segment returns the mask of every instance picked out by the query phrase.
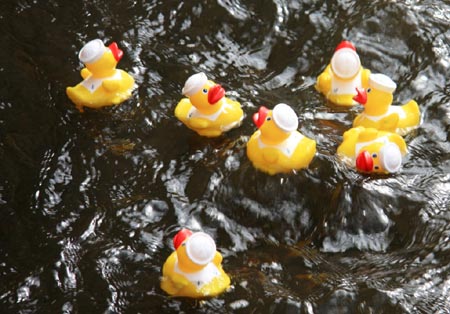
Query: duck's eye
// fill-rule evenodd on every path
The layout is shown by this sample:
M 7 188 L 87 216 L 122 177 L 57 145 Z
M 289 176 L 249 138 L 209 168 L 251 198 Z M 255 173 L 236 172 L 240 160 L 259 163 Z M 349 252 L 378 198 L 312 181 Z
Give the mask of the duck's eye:
M 377 158 L 377 154 L 375 153 L 373 154 L 372 155 L 373 158 Z
M 367 91 L 367 93 L 370 93 L 371 92 L 371 88 L 368 88 Z
M 208 92 L 209 91 L 205 88 L 202 90 L 204 94 L 207 94 Z
M 180 245 L 185 246 L 186 246 L 186 243 L 183 243 Z
M 377 170 L 379 169 L 379 166 L 374 166 L 374 169 Z
M 271 117 L 267 117 L 266 120 L 266 121 L 270 121 L 271 119 Z

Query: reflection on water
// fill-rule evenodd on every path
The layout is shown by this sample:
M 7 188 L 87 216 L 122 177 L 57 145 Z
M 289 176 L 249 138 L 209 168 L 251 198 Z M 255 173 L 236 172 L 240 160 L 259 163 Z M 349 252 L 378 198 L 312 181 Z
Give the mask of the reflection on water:
M 2 3 L 0 13 L 0 82 L 0 203 L 2 207 L 0 247 L 1 312 L 128 313 L 148 312 L 253 313 L 446 313 L 450 305 L 450 223 L 450 143 L 450 88 L 447 82 L 450 59 L 450 5 L 444 1 L 263 1 L 225 0 L 192 2 L 142 1 L 83 1 L 66 3 L 22 0 Z M 364 67 L 389 75 L 399 85 L 393 98 L 399 103 L 414 97 L 423 111 L 423 124 L 406 138 L 410 152 L 399 175 L 367 178 L 345 167 L 335 156 L 336 148 L 360 108 L 339 108 L 328 105 L 313 87 L 316 77 L 329 61 L 334 48 L 343 38 L 355 42 Z M 172 237 L 181 226 L 211 233 L 224 257 L 224 268 L 232 275 L 232 290 L 214 299 L 201 302 L 168 298 L 158 286 L 162 263 L 172 250 Z M 291 105 L 300 117 L 300 131 L 318 142 L 318 153 L 308 170 L 270 177 L 253 169 L 245 154 L 245 144 L 254 130 L 250 117 L 260 104 L 271 107 L 282 101 Z M 79 81 L 77 52 L 87 40 L 99 37 L 108 42 L 117 41 L 126 54 L 119 66 L 133 74 L 138 85 L 131 99 L 117 107 L 79 113 L 65 96 L 65 87 Z M 186 77 L 201 70 L 225 87 L 229 96 L 242 102 L 246 117 L 242 126 L 217 139 L 200 138 L 177 121 L 172 115 Z

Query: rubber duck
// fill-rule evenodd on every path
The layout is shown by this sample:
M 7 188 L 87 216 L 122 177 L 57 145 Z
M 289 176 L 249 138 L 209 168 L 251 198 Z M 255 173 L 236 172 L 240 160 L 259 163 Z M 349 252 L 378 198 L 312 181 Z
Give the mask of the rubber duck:
M 315 87 L 317 91 L 321 92 L 328 100 L 335 104 L 343 106 L 350 106 L 358 104 L 353 99 L 355 93 L 355 88 L 367 87 L 370 70 L 364 69 L 361 65 L 360 59 L 355 47 L 350 41 L 342 41 L 336 48 L 330 63 L 318 77 Z
M 352 128 L 347 131 L 343 134 L 343 141 L 337 149 L 337 153 L 343 160 L 356 167 L 359 172 L 370 173 L 386 174 L 398 172 L 402 164 L 402 158 L 407 152 L 407 147 L 403 138 L 398 134 L 390 132 L 382 131 L 372 128 L 365 128 L 360 126 Z
M 263 106 L 259 108 L 259 111 L 253 115 L 253 120 L 258 129 L 251 137 L 247 144 L 247 156 L 256 168 L 271 175 L 278 173 L 285 173 L 307 167 L 313 158 L 316 152 L 316 142 L 297 131 L 298 125 L 298 117 L 294 110 L 287 104 L 279 103 L 271 110 Z
M 225 291 L 230 285 L 230 277 L 223 270 L 221 265 L 222 259 L 222 255 L 216 251 L 216 246 L 214 240 L 207 234 L 203 232 L 193 232 L 187 229 L 182 229 L 177 233 L 173 239 L 173 243 L 175 250 L 167 259 L 163 266 L 162 273 L 161 288 L 170 295 L 180 297 L 203 298 L 216 296 Z
M 391 106 L 393 98 L 393 93 L 396 88 L 396 83 L 386 75 L 377 73 L 369 76 L 369 89 L 357 89 L 357 95 L 353 98 L 365 107 L 363 112 L 356 117 L 353 122 L 353 126 L 359 126 L 370 127 L 385 131 L 396 132 L 401 135 L 403 135 L 420 124 L 420 112 L 418 104 L 413 100 L 408 101 L 405 105 L 399 106 Z
M 195 131 L 200 135 L 208 137 L 216 137 L 227 131 L 240 125 L 243 118 L 243 111 L 239 102 L 230 99 L 225 96 L 225 90 L 219 85 L 208 79 L 204 73 L 200 72 L 189 77 L 186 82 L 182 90 L 182 94 L 187 97 L 182 99 L 177 105 L 175 109 L 175 116 L 189 128 Z
M 83 81 L 74 87 L 67 87 L 66 92 L 68 96 L 75 104 L 80 111 L 83 111 L 83 107 L 98 108 L 106 106 L 117 105 L 130 97 L 134 84 L 134 80 L 129 74 L 115 67 L 123 55 L 123 51 L 119 49 L 117 44 L 114 42 L 107 47 L 103 43 L 101 39 L 94 39 L 86 44 L 79 52 L 79 59 L 85 66 L 80 73 Z

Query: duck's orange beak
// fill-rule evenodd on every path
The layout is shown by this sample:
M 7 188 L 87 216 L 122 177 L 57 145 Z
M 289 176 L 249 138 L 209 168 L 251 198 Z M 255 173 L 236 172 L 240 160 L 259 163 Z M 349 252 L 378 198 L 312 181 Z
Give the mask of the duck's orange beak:
M 354 100 L 359 103 L 363 105 L 365 105 L 367 101 L 367 93 L 365 89 L 363 88 L 358 88 L 357 86 L 356 90 L 357 94 L 353 97 L 353 101 Z
M 373 159 L 371 155 L 368 151 L 363 151 L 359 153 L 356 159 L 356 168 L 360 171 L 364 172 L 368 172 L 372 171 L 373 167 Z
M 123 56 L 123 52 L 122 50 L 118 48 L 118 46 L 116 42 L 112 42 L 108 47 L 111 51 L 113 55 L 117 62 L 121 61 L 120 60 Z
M 208 103 L 212 105 L 216 103 L 223 98 L 225 94 L 225 90 L 220 86 L 222 85 L 215 85 L 209 89 L 208 94 Z
M 262 105 L 259 109 L 259 111 L 254 114 L 253 117 L 253 121 L 258 128 L 260 128 L 264 122 L 266 118 L 269 111 L 269 109 L 263 106 Z

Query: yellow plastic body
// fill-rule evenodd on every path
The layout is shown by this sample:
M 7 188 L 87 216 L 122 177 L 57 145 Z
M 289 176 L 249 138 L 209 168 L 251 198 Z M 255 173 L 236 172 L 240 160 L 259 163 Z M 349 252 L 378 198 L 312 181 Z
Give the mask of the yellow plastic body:
M 122 70 L 116 68 L 117 62 L 111 51 L 107 49 L 101 58 L 97 61 L 90 64 L 85 64 L 86 67 L 81 70 L 81 77 L 85 80 L 94 80 L 98 82 L 99 86 L 93 91 L 89 90 L 83 83 L 84 81 L 73 87 L 67 87 L 66 91 L 67 95 L 80 111 L 83 107 L 98 108 L 119 104 L 130 97 L 134 86 L 134 80 L 129 74 Z
M 210 104 L 206 95 L 202 90 L 210 90 L 208 89 L 216 84 L 211 81 L 207 81 L 203 87 L 196 93 L 188 98 L 183 98 L 177 105 L 175 109 L 175 116 L 189 128 L 193 130 L 202 136 L 209 137 L 216 137 L 233 128 L 240 126 L 244 114 L 239 102 L 224 97 L 215 104 Z
M 394 132 L 403 135 L 420 124 L 420 110 L 416 101 L 412 100 L 401 106 L 391 106 L 393 99 L 393 94 L 371 87 L 370 91 L 367 95 L 367 100 L 363 112 L 356 117 L 353 122 L 353 127 L 362 126 L 369 128 L 374 128 L 385 131 Z
M 271 175 L 279 173 L 286 173 L 308 167 L 316 152 L 316 142 L 313 140 L 304 136 L 297 131 L 289 133 L 285 132 L 278 128 L 272 119 L 266 120 L 259 129 L 252 135 L 247 144 L 247 156 L 254 166 L 256 168 Z M 280 148 L 285 142 L 295 132 L 297 136 L 302 138 L 296 145 L 290 149 L 290 155 L 287 155 L 285 150 Z M 272 110 L 268 112 L 268 117 L 272 118 Z
M 323 94 L 329 101 L 337 105 L 342 106 L 352 106 L 357 104 L 353 99 L 356 93 L 356 87 L 360 87 L 367 88 L 370 74 L 370 70 L 366 69 L 362 67 L 357 75 L 360 75 L 360 79 L 357 84 L 353 83 L 355 92 L 347 94 L 341 94 L 337 93 L 333 90 L 332 86 L 340 84 L 348 84 L 356 78 L 354 77 L 346 79 L 340 77 L 333 72 L 331 67 L 329 64 L 322 73 L 317 78 L 315 86 L 316 90 Z
M 354 166 L 356 156 L 362 151 L 365 150 L 369 152 L 373 156 L 378 156 L 381 148 L 389 142 L 397 145 L 403 157 L 407 152 L 407 146 L 403 138 L 398 134 L 390 132 L 382 131 L 373 128 L 355 127 L 350 129 L 343 134 L 343 141 L 337 149 L 337 154 L 346 162 Z M 373 173 L 389 173 L 382 166 L 377 158 L 374 158 L 374 168 Z M 356 144 L 360 144 L 358 150 Z
M 199 288 L 190 281 L 187 277 L 180 273 L 175 271 L 176 265 L 185 273 L 194 273 L 200 271 L 203 267 L 192 262 L 188 257 L 185 250 L 185 246 L 181 246 L 169 256 L 163 266 L 161 284 L 161 288 L 170 295 L 179 297 L 204 298 L 217 296 L 229 288 L 231 281 L 229 276 L 224 272 L 221 264 L 222 262 L 222 257 L 220 253 L 216 251 L 214 258 L 211 262 L 217 267 L 219 274 L 213 278 L 209 282 L 204 284 Z

